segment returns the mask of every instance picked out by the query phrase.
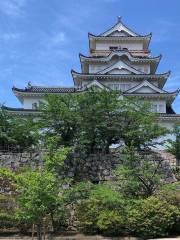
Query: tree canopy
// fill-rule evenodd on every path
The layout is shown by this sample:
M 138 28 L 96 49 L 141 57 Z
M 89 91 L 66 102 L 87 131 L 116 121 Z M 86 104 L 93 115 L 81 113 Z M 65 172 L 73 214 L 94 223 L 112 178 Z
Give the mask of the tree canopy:
M 41 109 L 43 112 L 41 120 L 41 127 L 45 129 L 44 135 L 53 136 L 55 135 L 59 137 L 59 145 L 72 147 L 76 151 L 81 151 L 88 154 L 100 152 L 109 153 L 109 147 L 113 144 L 117 144 L 122 140 L 126 146 L 133 146 L 137 149 L 148 148 L 146 147 L 154 146 L 157 142 L 155 141 L 159 136 L 167 134 L 167 129 L 160 126 L 157 122 L 156 115 L 150 111 L 150 105 L 145 102 L 141 102 L 136 99 L 125 98 L 121 99 L 119 92 L 113 91 L 91 89 L 83 93 L 59 95 L 48 95 L 46 99 L 47 101 Z
M 31 117 L 25 118 L 20 116 L 18 117 L 12 115 L 7 113 L 5 110 L 0 109 L 0 146 L 3 148 L 8 147 L 11 149 L 16 148 L 14 149 L 18 149 L 22 151 L 38 144 L 39 136 L 39 134 L 33 119 L 33 117 Z

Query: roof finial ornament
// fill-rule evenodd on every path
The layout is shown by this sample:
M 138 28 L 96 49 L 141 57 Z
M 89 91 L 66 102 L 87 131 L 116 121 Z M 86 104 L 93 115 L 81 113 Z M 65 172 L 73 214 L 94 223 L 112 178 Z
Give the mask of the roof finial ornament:
M 123 17 L 119 16 L 117 18 L 119 24 L 121 22 L 122 18 Z

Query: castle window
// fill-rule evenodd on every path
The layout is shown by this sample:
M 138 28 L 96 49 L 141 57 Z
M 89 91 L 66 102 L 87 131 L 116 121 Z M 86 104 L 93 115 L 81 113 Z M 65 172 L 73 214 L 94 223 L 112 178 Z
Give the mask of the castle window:
M 131 88 L 131 84 L 127 83 L 122 83 L 124 84 L 120 84 L 120 90 L 122 91 L 126 91 Z
M 32 103 L 32 109 L 37 109 L 38 108 L 38 104 L 35 102 L 36 103 Z
M 117 47 L 119 46 L 110 46 L 109 49 L 112 51 L 120 49 Z
M 131 84 L 127 83 L 123 83 L 119 84 L 114 83 L 116 84 L 108 84 L 108 87 L 112 89 L 113 90 L 118 90 L 125 91 L 131 88 Z
M 165 111 L 165 104 L 161 103 L 160 104 L 156 103 L 158 104 L 152 104 L 151 109 L 152 112 L 159 113 L 164 113 Z
M 158 105 L 156 104 L 152 104 L 151 109 L 152 112 L 158 112 Z
M 148 66 L 145 66 L 144 68 L 144 72 L 147 73 L 149 72 L 149 70 Z
M 159 112 L 161 113 L 165 112 L 165 109 L 164 104 L 159 104 Z

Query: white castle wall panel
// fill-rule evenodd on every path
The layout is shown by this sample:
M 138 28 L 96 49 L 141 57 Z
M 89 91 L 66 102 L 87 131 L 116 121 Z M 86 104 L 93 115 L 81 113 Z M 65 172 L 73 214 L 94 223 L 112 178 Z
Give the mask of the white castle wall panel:
M 133 43 L 131 42 L 127 43 L 129 42 L 123 43 L 115 43 L 97 42 L 96 45 L 96 50 L 109 50 L 109 47 L 112 46 L 117 47 L 121 47 L 121 49 L 126 48 L 130 50 L 143 50 L 143 43 L 135 42 L 137 43 L 133 42 Z

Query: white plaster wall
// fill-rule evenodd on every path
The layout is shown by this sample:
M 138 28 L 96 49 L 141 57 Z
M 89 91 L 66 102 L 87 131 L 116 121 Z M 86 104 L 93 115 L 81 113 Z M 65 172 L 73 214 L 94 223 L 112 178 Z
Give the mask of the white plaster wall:
M 143 50 L 143 43 L 141 42 L 136 42 L 116 43 L 108 42 L 110 43 L 104 42 L 96 42 L 96 44 L 95 49 L 98 50 L 109 50 L 109 47 L 112 46 L 124 48 L 128 48 L 130 50 Z
M 102 81 L 98 80 L 99 82 L 106 86 L 108 86 L 110 84 L 117 84 L 124 83 L 131 84 L 131 88 L 136 86 L 142 82 L 142 80 L 138 81 L 130 81 L 123 79 L 125 80 L 121 79 L 123 80 L 107 80 L 109 79 Z M 92 82 L 92 80 L 88 81 L 87 80 L 83 80 L 82 85 L 83 86 L 87 85 L 88 83 Z M 158 84 L 157 82 L 153 82 L 153 84 L 158 85 Z M 166 102 L 164 101 L 159 100 L 158 102 L 160 103 L 162 102 Z
M 119 80 L 110 81 L 106 80 L 107 81 L 100 81 L 101 83 L 107 86 L 110 84 L 118 84 L 122 83 L 131 84 L 131 88 L 139 84 L 141 82 L 133 81 L 123 80 L 119 81 L 121 80 L 117 81 Z
M 128 36 L 128 33 L 127 33 L 123 31 L 115 31 L 110 34 L 108 35 L 111 36 Z
M 96 73 L 114 64 L 118 61 L 120 60 L 117 59 L 113 59 L 108 62 L 106 63 L 101 63 L 89 64 L 89 73 Z M 129 65 L 136 69 L 136 70 L 140 70 L 142 72 L 149 74 L 150 72 L 150 64 L 136 64 L 129 62 L 131 61 L 126 61 L 122 60 L 125 62 Z
M 44 98 L 45 97 L 24 97 L 23 106 L 23 108 L 28 109 L 32 109 L 32 104 L 35 103 L 39 104 L 39 102 L 41 102 L 45 101 Z
M 138 70 L 143 71 L 141 72 L 149 74 L 150 72 L 150 64 L 149 63 L 145 64 L 141 64 L 133 63 L 132 66 L 133 67 Z
M 103 70 L 109 66 L 111 65 L 109 64 L 90 64 L 89 67 L 89 73 L 96 73 L 102 70 Z
M 128 70 L 124 69 L 113 69 L 108 72 L 110 74 L 130 74 L 132 73 Z
M 155 91 L 149 87 L 144 86 L 139 89 L 134 92 L 138 93 L 155 93 Z

